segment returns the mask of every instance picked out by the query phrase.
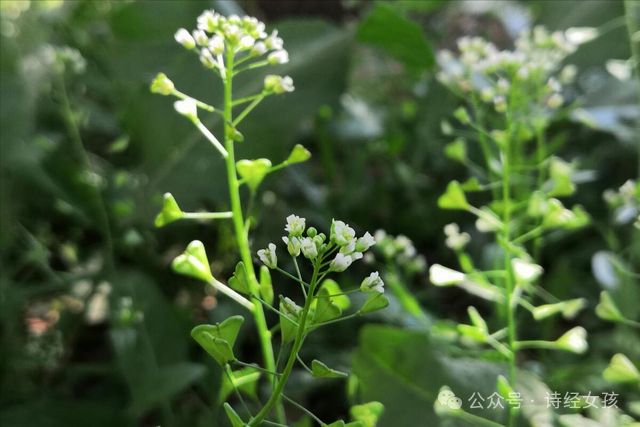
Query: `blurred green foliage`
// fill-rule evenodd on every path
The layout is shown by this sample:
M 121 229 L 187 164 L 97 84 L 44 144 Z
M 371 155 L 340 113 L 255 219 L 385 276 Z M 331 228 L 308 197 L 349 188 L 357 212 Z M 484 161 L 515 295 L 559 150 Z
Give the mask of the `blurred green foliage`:
M 584 356 L 529 352 L 521 363 L 534 373 L 526 376 L 532 395 L 544 396 L 546 391 L 593 393 L 616 390 L 620 408 L 638 417 L 639 390 L 606 382 L 601 375 L 614 353 L 621 353 L 640 366 L 640 336 L 632 328 L 605 323 L 593 313 L 601 290 L 609 290 L 623 313 L 636 321 L 640 313 L 640 240 L 637 232 L 601 201 L 604 190 L 617 188 L 638 174 L 638 100 L 633 81 L 619 81 L 604 70 L 608 59 L 629 59 L 622 1 L 441 2 L 402 1 L 376 4 L 360 1 L 326 2 L 234 2 L 0 1 L 0 118 L 1 122 L 0 191 L 0 396 L 0 423 L 4 426 L 215 426 L 228 422 L 218 403 L 230 392 L 217 367 L 188 336 L 193 325 L 216 322 L 237 312 L 232 304 L 207 292 L 193 280 L 172 274 L 168 265 L 191 239 L 205 241 L 216 277 L 231 277 L 237 258 L 230 224 L 176 223 L 158 230 L 152 225 L 166 191 L 180 195 L 180 206 L 190 211 L 227 209 L 225 174 L 215 154 L 186 120 L 177 118 L 168 100 L 149 93 L 149 82 L 162 69 L 186 92 L 213 103 L 223 90 L 171 37 L 178 27 L 189 27 L 207 6 L 226 14 L 248 12 L 278 27 L 292 59 L 279 73 L 293 76 L 297 90 L 258 107 L 242 130 L 246 141 L 238 144 L 238 153 L 284 160 L 296 143 L 303 143 L 314 155 L 310 164 L 290 168 L 280 176 L 266 179 L 254 213 L 254 248 L 263 247 L 282 230 L 282 218 L 294 212 L 314 224 L 340 217 L 361 230 L 380 228 L 410 237 L 429 263 L 448 263 L 452 255 L 443 246 L 442 226 L 455 220 L 473 236 L 469 251 L 489 265 L 495 250 L 467 218 L 437 209 L 436 200 L 449 180 L 465 178 L 464 169 L 443 155 L 444 146 L 453 141 L 440 128 L 459 102 L 434 80 L 433 52 L 453 45 L 458 36 L 479 34 L 506 48 L 521 29 L 536 22 L 553 29 L 609 25 L 609 31 L 570 58 L 581 69 L 574 98 L 580 108 L 554 127 L 554 148 L 565 158 L 580 161 L 583 185 L 570 202 L 584 205 L 596 224 L 571 238 L 553 241 L 545 250 L 543 287 L 564 299 L 586 297 L 590 307 L 571 322 L 589 329 L 591 350 Z M 389 309 L 372 317 L 382 325 L 363 326 L 362 321 L 320 331 L 304 348 L 304 359 L 319 358 L 337 370 L 351 372 L 350 382 L 311 382 L 305 372 L 293 376 L 288 394 L 325 419 L 349 419 L 349 406 L 377 399 L 385 405 L 378 426 L 413 426 L 416 418 L 437 426 L 432 404 L 444 381 L 470 393 L 488 387 L 504 369 L 484 354 L 481 362 L 446 338 L 446 323 L 416 322 L 394 298 Z M 423 273 L 399 279 L 418 296 L 428 318 L 466 318 L 467 296 L 430 288 Z M 551 339 L 570 322 L 554 319 L 532 327 L 531 336 Z M 262 74 L 238 79 L 237 97 L 253 94 L 262 86 Z M 256 341 L 239 339 L 234 349 L 246 360 L 260 360 Z M 600 426 L 618 426 L 620 417 L 588 414 Z M 562 426 L 589 426 L 565 417 Z M 355 284 L 363 274 L 355 267 L 351 277 Z M 536 416 L 551 420 L 554 415 L 541 410 Z M 289 407 L 291 420 L 304 415 Z M 247 394 L 259 396 L 262 383 Z M 220 131 L 216 118 L 206 125 Z M 277 290 L 291 283 L 273 283 Z

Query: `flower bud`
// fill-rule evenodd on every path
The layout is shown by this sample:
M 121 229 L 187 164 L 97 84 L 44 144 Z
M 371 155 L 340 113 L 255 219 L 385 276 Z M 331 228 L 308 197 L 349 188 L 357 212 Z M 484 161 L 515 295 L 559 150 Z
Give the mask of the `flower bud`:
M 217 62 L 214 58 L 210 50 L 208 49 L 201 49 L 200 60 L 202 64 L 206 67 L 211 69 L 215 68 L 218 64 Z
M 283 40 L 279 37 L 277 36 L 278 32 L 277 30 L 274 30 L 270 36 L 265 40 L 266 47 L 271 50 L 279 50 L 283 48 Z
M 175 89 L 174 83 L 163 73 L 159 73 L 156 77 L 152 83 L 151 88 L 151 92 L 156 93 L 163 95 L 169 95 L 173 93 Z
M 268 62 L 273 65 L 280 64 L 284 64 L 289 62 L 289 56 L 287 51 L 285 50 L 277 50 L 279 51 L 272 52 L 268 57 Z
M 263 249 L 258 251 L 257 254 L 261 261 L 269 268 L 273 269 L 277 266 L 277 262 L 276 247 L 273 243 L 268 244 L 268 249 Z
M 314 238 L 317 234 L 317 230 L 313 227 L 309 227 L 307 230 L 307 236 L 311 238 Z
M 284 236 L 283 239 L 284 243 L 287 245 L 287 249 L 289 253 L 291 256 L 295 257 L 299 256 L 301 249 L 301 241 L 298 237 L 294 236 Z
M 375 245 L 376 242 L 372 235 L 368 232 L 366 232 L 364 236 L 358 239 L 355 245 L 355 251 L 360 252 L 366 252 L 371 246 Z
M 254 44 L 252 49 L 251 50 L 250 55 L 255 57 L 256 56 L 260 56 L 266 53 L 267 52 L 267 48 L 264 42 L 258 42 Z
M 309 259 L 315 259 L 318 255 L 318 248 L 315 242 L 309 237 L 304 237 L 306 238 L 301 239 L 301 249 L 304 256 Z
M 196 41 L 188 31 L 187 29 L 181 28 L 176 32 L 174 36 L 175 40 L 188 50 L 194 49 L 196 45 Z
M 351 256 L 347 255 L 343 255 L 342 253 L 338 253 L 335 258 L 331 262 L 330 266 L 330 270 L 336 272 L 343 272 L 352 264 L 353 260 Z
M 361 291 L 366 292 L 373 292 L 384 293 L 384 282 L 380 277 L 378 271 L 371 273 L 368 277 L 363 280 L 360 287 Z
M 204 31 L 200 30 L 194 30 L 193 33 L 193 38 L 198 45 L 203 46 L 207 46 L 209 42 L 209 39 L 207 35 Z
M 214 35 L 210 40 L 209 45 L 209 49 L 213 55 L 218 55 L 223 53 L 225 49 L 224 39 L 220 36 L 218 35 Z

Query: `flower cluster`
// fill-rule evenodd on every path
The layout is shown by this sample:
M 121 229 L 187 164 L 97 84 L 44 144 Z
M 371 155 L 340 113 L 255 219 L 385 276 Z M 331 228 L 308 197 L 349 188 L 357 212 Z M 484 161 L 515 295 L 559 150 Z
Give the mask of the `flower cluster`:
M 470 242 L 470 237 L 468 233 L 464 232 L 461 233 L 458 224 L 454 223 L 450 223 L 444 227 L 444 232 L 447 237 L 445 241 L 446 246 L 453 250 L 458 251 L 463 249 Z
M 225 70 L 224 53 L 244 54 L 240 61 L 261 57 L 268 53 L 265 62 L 270 65 L 289 63 L 289 54 L 283 47 L 283 39 L 277 36 L 279 31 L 275 30 L 268 36 L 265 24 L 254 17 L 233 15 L 225 17 L 212 10 L 206 10 L 197 18 L 197 28 L 191 32 L 183 28 L 179 29 L 175 34 L 175 40 L 188 50 L 194 50 L 199 49 L 200 60 L 205 67 L 217 70 L 224 77 Z M 279 89 L 285 91 L 294 90 L 290 81 L 283 85 L 278 85 Z M 273 85 L 273 78 L 269 84 Z
M 323 233 L 318 233 L 316 229 L 312 227 L 307 228 L 305 237 L 306 219 L 295 215 L 291 215 L 286 218 L 287 223 L 284 230 L 289 234 L 282 238 L 287 247 L 289 254 L 293 257 L 297 257 L 301 254 L 314 263 L 336 252 L 335 256 L 330 263 L 330 271 L 341 272 L 347 269 L 354 261 L 363 258 L 363 253 L 373 246 L 376 242 L 372 235 L 368 232 L 358 239 L 354 230 L 342 221 L 333 221 L 329 238 Z M 258 257 L 268 267 L 273 269 L 277 267 L 276 247 L 272 242 L 267 249 L 258 250 Z
M 543 27 L 536 27 L 531 31 L 524 31 L 516 41 L 514 50 L 499 50 L 494 44 L 479 37 L 464 37 L 458 40 L 458 57 L 446 49 L 438 53 L 438 61 L 442 71 L 437 75 L 440 81 L 458 93 L 463 94 L 472 93 L 479 99 L 487 103 L 492 103 L 497 112 L 504 112 L 508 102 L 515 102 L 514 97 L 522 96 L 533 100 L 539 106 L 554 110 L 560 108 L 564 103 L 562 92 L 562 84 L 571 84 L 577 73 L 576 66 L 568 65 L 562 68 L 563 61 L 577 49 L 577 45 L 591 39 L 576 33 L 575 28 L 564 33 L 558 31 L 550 33 Z
M 374 236 L 375 240 L 378 244 L 378 250 L 387 261 L 393 261 L 403 268 L 408 274 L 413 274 L 425 271 L 427 264 L 425 257 L 417 253 L 417 251 L 411 240 L 407 236 L 403 235 L 393 236 L 388 234 L 383 230 L 377 230 Z

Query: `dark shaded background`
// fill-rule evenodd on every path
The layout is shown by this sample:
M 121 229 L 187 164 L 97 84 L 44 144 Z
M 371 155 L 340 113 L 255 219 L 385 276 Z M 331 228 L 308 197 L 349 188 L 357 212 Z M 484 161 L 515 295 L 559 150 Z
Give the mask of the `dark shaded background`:
M 292 59 L 276 72 L 294 77 L 296 92 L 264 101 L 242 125 L 245 142 L 237 146 L 238 157 L 284 159 L 297 142 L 312 150 L 313 159 L 265 180 L 257 202 L 253 249 L 281 239 L 285 216 L 294 212 L 320 228 L 336 217 L 353 225 L 359 233 L 381 229 L 409 236 L 429 263 L 450 263 L 454 257 L 443 245 L 442 226 L 455 220 L 472 235 L 471 253 L 488 264 L 493 250 L 488 237 L 475 233 L 470 216 L 437 209 L 436 199 L 451 179 L 466 179 L 466 169 L 443 156 L 442 147 L 451 140 L 439 128 L 460 102 L 434 80 L 433 52 L 453 46 L 460 35 L 482 35 L 505 49 L 526 25 L 541 24 L 553 29 L 608 24 L 624 15 L 622 1 L 439 2 L 429 1 L 392 2 L 392 10 L 421 29 L 417 38 L 391 18 L 363 34 L 374 3 L 355 1 L 259 1 L 1 2 L 0 91 L 1 102 L 0 257 L 1 380 L 0 422 L 2 426 L 226 426 L 218 404 L 220 371 L 191 340 L 188 333 L 195 324 L 219 321 L 241 309 L 204 291 L 202 284 L 172 273 L 168 264 L 193 239 L 205 241 L 215 276 L 228 278 L 238 259 L 230 223 L 177 222 L 159 230 L 152 226 L 164 192 L 172 192 L 185 210 L 228 208 L 223 164 L 188 122 L 174 114 L 172 100 L 149 93 L 149 83 L 160 70 L 170 76 L 180 90 L 218 106 L 221 84 L 172 39 L 178 27 L 194 28 L 196 17 L 206 8 L 256 16 L 279 30 Z M 572 203 L 584 204 L 595 225 L 546 247 L 544 286 L 561 298 L 586 297 L 592 304 L 575 322 L 589 329 L 592 351 L 583 357 L 540 353 L 524 354 L 521 364 L 541 377 L 530 380 L 560 392 L 612 390 L 600 375 L 613 353 L 622 352 L 636 362 L 640 361 L 640 338 L 636 332 L 602 323 L 593 313 L 599 292 L 609 279 L 627 316 L 638 318 L 639 284 L 619 277 L 598 263 L 600 283 L 593 275 L 592 256 L 609 250 L 639 268 L 638 251 L 624 251 L 634 237 L 630 229 L 615 224 L 602 200 L 602 192 L 638 175 L 638 142 L 633 129 L 639 113 L 634 83 L 619 81 L 605 71 L 606 60 L 630 57 L 626 28 L 618 22 L 610 31 L 569 58 L 581 69 L 571 97 L 596 119 L 591 128 L 567 116 L 552 128 L 559 154 L 587 171 Z M 303 374 L 292 377 L 290 394 L 328 421 L 347 416 L 350 405 L 376 399 L 388 407 L 379 426 L 411 426 L 417 418 L 438 426 L 431 407 L 441 383 L 467 387 L 494 379 L 498 367 L 471 360 L 447 343 L 438 343 L 394 302 L 386 312 L 318 332 L 306 345 L 303 354 L 356 374 L 351 381 L 315 381 Z M 462 292 L 431 288 L 424 273 L 405 281 L 419 297 L 430 319 L 464 320 L 471 298 Z M 57 72 L 47 57 L 47 45 L 73 47 L 87 60 L 84 73 Z M 525 328 L 521 334 L 552 339 L 572 325 L 555 320 Z M 260 361 L 251 324 L 245 325 L 238 347 L 244 361 Z M 251 95 L 262 87 L 262 73 L 242 77 L 235 88 L 238 97 Z M 75 119 L 81 123 L 80 146 L 66 124 L 62 81 Z M 354 286 L 372 266 L 357 265 L 344 276 L 342 287 Z M 624 406 L 639 398 L 637 391 L 618 388 Z M 292 293 L 291 283 L 275 283 L 277 293 Z M 389 37 L 411 41 L 389 47 Z M 216 134 L 221 123 L 207 122 Z M 301 415 L 291 408 L 291 420 Z

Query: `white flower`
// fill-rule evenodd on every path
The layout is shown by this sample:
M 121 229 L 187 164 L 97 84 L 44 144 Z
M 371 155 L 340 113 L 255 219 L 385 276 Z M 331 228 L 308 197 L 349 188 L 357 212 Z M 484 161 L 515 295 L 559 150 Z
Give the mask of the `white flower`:
M 352 263 L 353 259 L 351 255 L 346 255 L 338 253 L 330 265 L 330 270 L 336 272 L 341 272 L 346 270 Z M 362 256 L 362 254 L 359 255 Z
M 305 227 L 306 219 L 292 214 L 286 218 L 287 222 L 285 229 L 291 235 L 300 237 L 304 231 Z
M 279 37 L 277 36 L 278 32 L 277 30 L 274 30 L 270 36 L 265 40 L 265 43 L 268 48 L 272 50 L 279 50 L 283 48 L 283 40 Z
M 293 80 L 290 76 L 286 76 L 284 77 L 283 77 L 279 85 L 274 88 L 274 92 L 277 94 L 294 91 L 295 87 L 293 84 Z
M 239 44 L 241 48 L 246 49 L 252 47 L 255 43 L 255 39 L 249 35 L 243 36 L 240 40 Z
M 564 102 L 564 98 L 558 93 L 553 93 L 549 98 L 547 102 L 547 104 L 550 108 L 554 109 L 558 109 L 562 106 Z
M 200 60 L 203 65 L 208 68 L 215 68 L 218 64 L 214 57 L 209 49 L 201 49 Z
M 364 252 L 368 250 L 371 246 L 375 245 L 376 242 L 373 236 L 368 232 L 366 232 L 364 236 L 358 239 L 355 245 L 355 250 L 359 252 Z
M 577 45 L 586 43 L 596 39 L 599 35 L 598 29 L 591 27 L 574 27 L 566 30 L 565 35 L 566 38 L 569 42 Z
M 251 55 L 254 56 L 259 56 L 264 54 L 267 50 L 267 48 L 264 42 L 257 42 L 259 43 L 255 43 L 251 51 Z
M 350 227 L 342 221 L 335 221 L 334 219 L 332 227 L 332 239 L 337 245 L 341 246 L 345 246 L 349 244 L 355 237 L 355 231 Z
M 317 257 L 318 255 L 317 247 L 315 243 L 311 238 L 307 237 L 301 239 L 301 249 L 304 256 L 309 259 L 313 259 Z
M 272 269 L 277 266 L 277 261 L 276 248 L 275 244 L 271 243 L 268 245 L 268 249 L 263 249 L 258 251 L 257 253 L 261 261 L 268 267 Z
M 194 30 L 193 33 L 193 37 L 198 45 L 203 46 L 207 46 L 209 42 L 209 39 L 207 35 L 204 31 L 200 30 Z
M 363 280 L 360 287 L 361 291 L 366 292 L 373 292 L 384 293 L 384 282 L 380 277 L 378 271 L 371 273 L 368 277 Z
M 197 120 L 197 106 L 195 101 L 191 98 L 185 98 L 187 99 L 176 101 L 174 104 L 174 108 L 179 114 L 183 115 L 192 120 Z
M 531 283 L 537 280 L 543 272 L 543 268 L 540 266 L 523 260 L 518 258 L 514 258 L 511 262 L 513 270 L 514 275 L 517 283 Z
M 298 237 L 294 236 L 289 236 L 291 237 L 284 236 L 282 239 L 287 246 L 288 252 L 294 257 L 295 257 L 299 256 L 301 249 L 301 241 Z
M 205 10 L 197 19 L 197 26 L 199 30 L 207 31 L 210 33 L 214 33 L 218 28 L 221 16 L 212 10 Z
M 430 280 L 434 285 L 439 286 L 452 285 L 457 284 L 461 282 L 465 279 L 465 275 L 462 273 L 448 268 L 438 264 L 435 264 L 430 267 L 429 272 Z
M 216 55 L 221 54 L 224 52 L 225 48 L 224 40 L 221 36 L 217 35 L 214 35 L 210 40 L 209 44 L 209 48 L 212 54 Z
M 175 33 L 174 37 L 177 42 L 187 49 L 192 50 L 196 45 L 196 41 L 188 31 L 187 29 L 181 28 Z
M 289 56 L 287 51 L 285 50 L 277 50 L 279 51 L 272 52 L 268 57 L 268 62 L 273 65 L 280 64 L 284 64 L 289 62 Z

